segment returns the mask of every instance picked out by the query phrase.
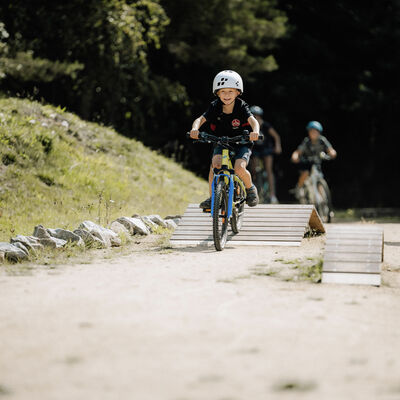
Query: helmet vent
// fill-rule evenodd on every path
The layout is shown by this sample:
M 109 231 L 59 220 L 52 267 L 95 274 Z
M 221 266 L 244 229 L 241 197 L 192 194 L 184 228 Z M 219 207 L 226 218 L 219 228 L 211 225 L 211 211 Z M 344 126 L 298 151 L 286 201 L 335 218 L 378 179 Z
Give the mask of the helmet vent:
M 221 78 L 221 79 L 217 84 L 217 86 L 222 86 L 224 85 L 227 80 L 228 82 L 228 78 Z

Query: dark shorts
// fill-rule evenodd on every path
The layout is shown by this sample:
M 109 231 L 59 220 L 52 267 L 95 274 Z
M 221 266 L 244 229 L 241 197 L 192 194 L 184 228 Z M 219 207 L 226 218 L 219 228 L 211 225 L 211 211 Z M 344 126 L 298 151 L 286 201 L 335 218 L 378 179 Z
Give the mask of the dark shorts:
M 240 145 L 242 146 L 234 146 L 235 154 L 234 160 L 240 159 L 244 159 L 248 165 L 252 152 L 252 151 L 249 147 L 245 145 Z M 216 146 L 213 151 L 213 156 L 218 154 L 222 154 L 222 149 L 224 149 L 220 146 Z
M 298 165 L 298 169 L 300 172 L 305 171 L 311 171 L 311 168 L 314 163 L 313 162 L 301 161 Z M 319 169 L 321 168 L 321 164 L 318 164 Z
M 265 147 L 259 148 L 255 147 L 253 150 L 253 155 L 260 158 L 272 155 L 274 154 L 274 148 L 272 147 Z

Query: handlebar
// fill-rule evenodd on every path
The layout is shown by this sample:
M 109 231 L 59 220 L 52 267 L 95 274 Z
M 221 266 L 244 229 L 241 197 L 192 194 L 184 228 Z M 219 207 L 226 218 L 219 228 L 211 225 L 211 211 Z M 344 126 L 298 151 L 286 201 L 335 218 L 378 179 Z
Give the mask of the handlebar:
M 327 161 L 332 160 L 332 157 L 324 152 L 320 152 L 318 155 L 308 156 L 300 156 L 300 160 L 298 161 L 305 162 L 311 162 L 317 164 L 318 164 L 322 161 Z
M 242 135 L 239 135 L 234 137 L 230 137 L 224 136 L 220 137 L 210 134 L 206 132 L 199 132 L 198 139 L 193 139 L 203 143 L 216 143 L 216 144 L 228 147 L 231 144 L 246 144 L 250 141 L 249 137 L 250 135 L 248 131 L 244 130 Z M 264 139 L 264 135 L 259 133 L 259 140 Z M 186 132 L 186 138 L 190 138 L 190 132 Z

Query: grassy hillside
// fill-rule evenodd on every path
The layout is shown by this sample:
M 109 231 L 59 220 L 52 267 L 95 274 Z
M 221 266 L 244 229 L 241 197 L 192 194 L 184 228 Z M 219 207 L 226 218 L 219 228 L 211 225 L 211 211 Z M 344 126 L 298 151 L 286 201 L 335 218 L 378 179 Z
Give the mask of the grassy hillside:
M 32 234 L 34 226 L 40 223 L 48 227 L 75 228 L 80 221 L 88 219 L 105 224 L 122 215 L 158 213 L 162 216 L 183 212 L 189 202 L 201 200 L 208 192 L 207 183 L 168 159 L 145 147 L 139 142 L 121 136 L 112 129 L 86 122 L 74 115 L 58 108 L 29 101 L 13 99 L 0 99 L 0 241 L 8 241 L 14 234 Z

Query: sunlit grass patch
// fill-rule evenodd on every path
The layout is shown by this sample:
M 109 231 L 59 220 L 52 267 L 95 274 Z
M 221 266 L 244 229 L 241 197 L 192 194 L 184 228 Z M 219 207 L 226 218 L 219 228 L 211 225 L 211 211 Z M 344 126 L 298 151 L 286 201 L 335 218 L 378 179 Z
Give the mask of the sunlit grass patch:
M 49 228 L 56 227 L 73 230 L 84 220 L 91 220 L 102 225 L 106 225 L 120 216 L 155 214 L 182 214 L 189 202 L 199 201 L 208 194 L 207 183 L 168 159 L 147 148 L 138 141 L 121 136 L 112 129 L 83 121 L 76 116 L 59 108 L 19 99 L 0 99 L 0 241 L 7 241 L 16 234 L 31 235 L 35 225 L 41 224 Z

